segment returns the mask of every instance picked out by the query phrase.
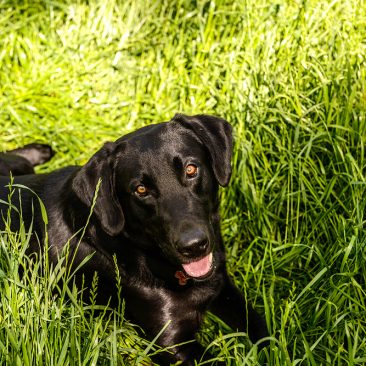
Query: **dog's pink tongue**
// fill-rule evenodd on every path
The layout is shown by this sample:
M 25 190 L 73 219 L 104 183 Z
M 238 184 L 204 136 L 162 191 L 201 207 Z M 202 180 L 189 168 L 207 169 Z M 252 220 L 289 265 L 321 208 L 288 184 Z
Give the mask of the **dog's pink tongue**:
M 182 264 L 183 267 L 185 271 L 189 276 L 194 277 L 200 277 L 204 276 L 210 271 L 212 264 L 212 253 L 210 253 L 210 254 L 203 258 L 199 260 L 186 264 Z

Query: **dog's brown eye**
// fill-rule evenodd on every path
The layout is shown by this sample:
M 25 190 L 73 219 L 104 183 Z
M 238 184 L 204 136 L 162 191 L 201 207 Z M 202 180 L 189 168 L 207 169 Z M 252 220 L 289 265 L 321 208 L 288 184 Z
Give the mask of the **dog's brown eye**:
M 188 164 L 190 165 L 187 165 L 185 169 L 186 175 L 189 178 L 195 177 L 197 173 L 198 169 L 196 165 L 192 164 Z
M 141 184 L 136 187 L 135 192 L 140 196 L 145 196 L 147 193 L 147 188 L 142 184 Z

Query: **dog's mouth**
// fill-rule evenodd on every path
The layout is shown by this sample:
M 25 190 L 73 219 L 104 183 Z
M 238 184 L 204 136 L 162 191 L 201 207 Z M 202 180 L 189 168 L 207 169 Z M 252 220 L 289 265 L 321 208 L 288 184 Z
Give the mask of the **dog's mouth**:
M 202 279 L 208 277 L 211 273 L 214 267 L 213 262 L 213 256 L 212 252 L 200 259 L 192 261 L 188 263 L 184 264 L 182 264 L 182 266 L 185 272 L 189 277 L 197 279 Z

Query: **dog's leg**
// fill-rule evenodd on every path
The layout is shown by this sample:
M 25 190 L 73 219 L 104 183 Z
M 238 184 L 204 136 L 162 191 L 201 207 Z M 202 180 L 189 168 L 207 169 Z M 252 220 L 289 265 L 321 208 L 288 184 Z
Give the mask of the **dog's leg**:
M 13 176 L 29 174 L 34 174 L 34 170 L 32 164 L 26 159 L 21 156 L 16 155 L 11 153 L 0 153 L 0 176 L 10 176 L 11 173 Z
M 245 298 L 234 284 L 227 274 L 225 274 L 225 278 L 224 285 L 220 293 L 210 306 L 209 310 L 220 318 L 234 330 L 237 330 L 248 333 L 250 340 L 254 343 L 263 338 L 268 336 L 267 328 L 264 320 L 253 308 L 251 304 L 247 302 Z M 261 348 L 267 345 L 269 342 L 262 342 L 258 345 Z
M 39 165 L 43 164 L 48 161 L 53 157 L 54 153 L 50 145 L 44 144 L 32 143 L 19 148 L 15 149 L 8 152 L 9 153 L 17 155 L 22 157 L 26 159 L 30 162 L 33 167 Z
M 0 153 L 0 175 L 6 176 L 10 176 L 10 173 L 14 176 L 30 174 L 34 174 L 34 166 L 42 164 L 50 160 L 54 153 L 52 149 L 49 145 L 32 143 L 34 144 L 29 144 L 21 148 L 18 148 L 4 153 Z

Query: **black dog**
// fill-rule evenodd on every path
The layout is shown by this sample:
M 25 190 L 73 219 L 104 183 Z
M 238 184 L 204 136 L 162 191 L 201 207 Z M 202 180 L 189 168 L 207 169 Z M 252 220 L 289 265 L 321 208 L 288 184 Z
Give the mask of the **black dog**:
M 69 167 L 47 174 L 18 176 L 13 180 L 30 188 L 43 200 L 48 212 L 49 257 L 55 263 L 67 240 L 73 237 L 70 243 L 75 267 L 88 255 L 95 253 L 81 270 L 87 284 L 91 283 L 94 273 L 98 272 L 100 302 L 115 298 L 114 287 L 116 272 L 113 256 L 116 255 L 127 312 L 132 320 L 141 326 L 150 338 L 155 337 L 170 320 L 170 323 L 157 342 L 163 346 L 171 346 L 193 340 L 206 310 L 213 312 L 234 329 L 247 332 L 253 342 L 268 335 L 265 324 L 259 315 L 255 312 L 229 278 L 226 270 L 224 248 L 220 230 L 218 185 L 226 186 L 230 180 L 232 144 L 231 126 L 223 119 L 207 115 L 187 116 L 179 114 L 170 121 L 148 126 L 125 136 L 112 143 L 107 143 L 82 167 Z M 162 365 L 182 361 L 184 365 L 192 365 L 203 356 L 204 349 L 197 341 L 172 347 L 170 352 L 162 353 L 159 360 Z M 29 222 L 32 218 L 32 192 L 24 190 L 21 198 L 23 215 Z M 34 219 L 34 230 L 39 238 L 45 238 L 44 225 L 39 212 L 35 208 Z M 97 185 L 99 190 L 91 219 L 82 238 L 78 234 L 85 225 L 90 212 Z M 8 179 L 2 177 L 0 181 L 0 198 L 6 199 L 8 192 Z M 39 251 L 39 245 L 35 240 L 31 251 Z M 18 219 L 14 216 L 11 223 L 16 230 Z M 13 204 L 20 205 L 15 194 Z M 8 207 L 0 204 L 0 210 L 5 211 Z

